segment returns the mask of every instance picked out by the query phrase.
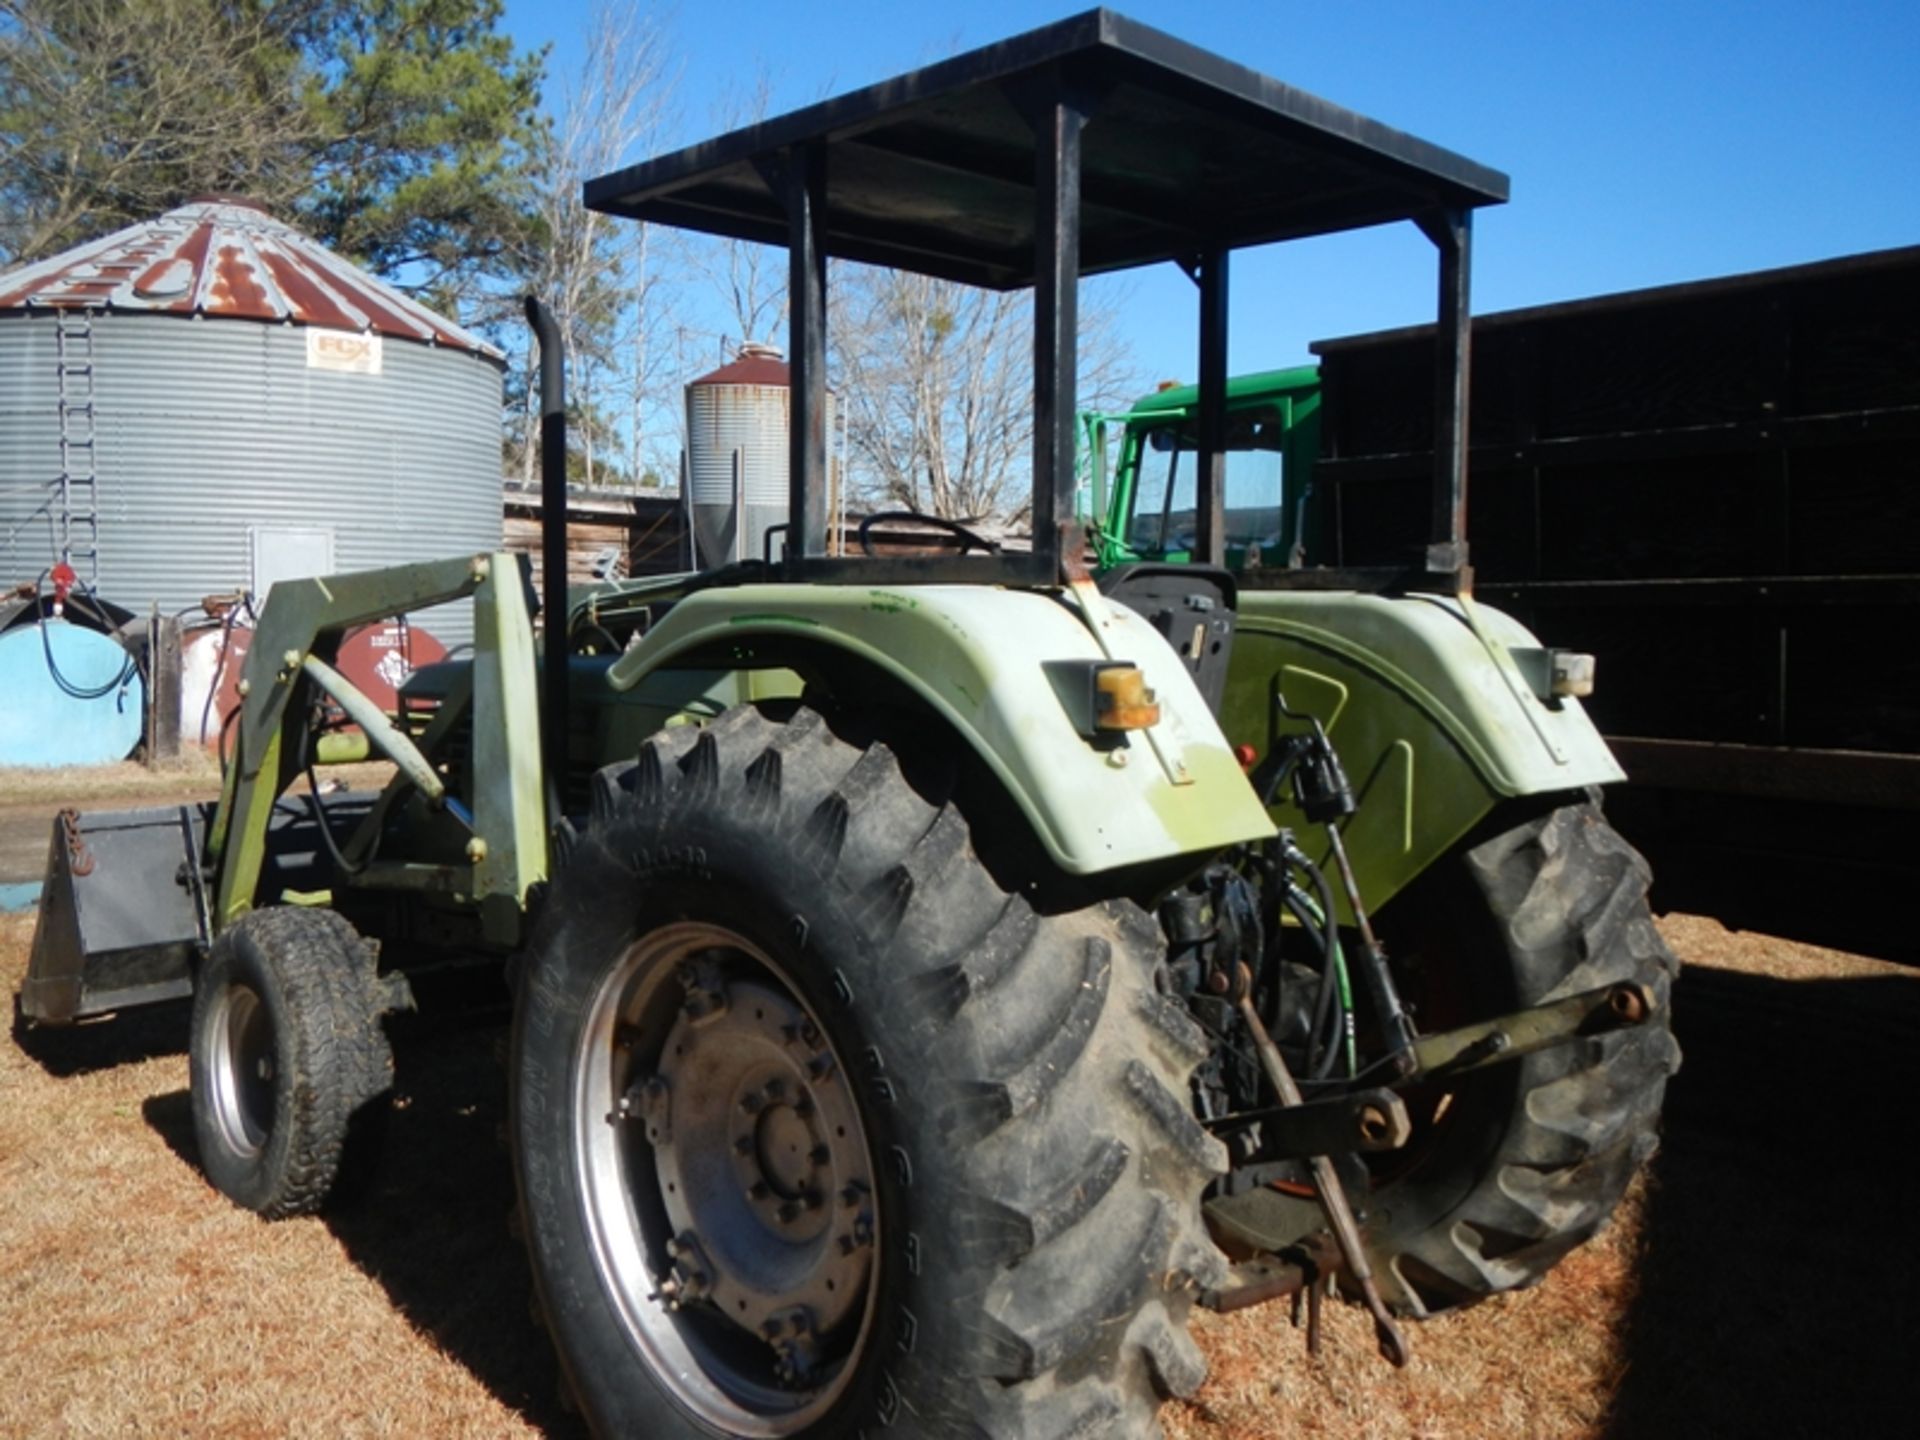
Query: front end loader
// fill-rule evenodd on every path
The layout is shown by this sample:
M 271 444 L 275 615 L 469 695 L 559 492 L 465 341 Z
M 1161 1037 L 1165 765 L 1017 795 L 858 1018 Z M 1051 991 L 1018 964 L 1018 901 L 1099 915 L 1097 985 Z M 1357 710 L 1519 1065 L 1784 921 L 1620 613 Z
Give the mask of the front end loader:
M 538 642 L 524 572 L 511 556 L 480 556 L 276 588 L 251 652 L 219 806 L 146 821 L 63 817 L 26 1013 L 53 1022 L 192 987 L 193 1110 L 207 1173 L 227 1195 L 269 1216 L 322 1205 L 376 1120 L 391 1060 L 379 1017 L 409 999 L 409 975 L 448 956 L 493 957 L 514 981 L 508 1129 L 536 1300 L 574 1398 L 600 1435 L 1150 1435 L 1158 1402 L 1204 1379 L 1188 1313 L 1338 1291 L 1368 1306 L 1387 1358 L 1405 1362 L 1403 1318 L 1531 1282 L 1605 1219 L 1651 1140 L 1673 1048 L 1665 1020 L 1669 960 L 1645 916 L 1643 867 L 1585 809 L 1555 803 L 1496 833 L 1446 837 L 1486 902 L 1458 915 L 1449 889 L 1411 934 L 1375 927 L 1342 841 L 1355 790 L 1309 688 L 1288 678 L 1264 750 L 1221 729 L 1243 595 L 1219 562 L 1228 256 L 1250 244 L 1411 220 L 1440 247 L 1453 435 L 1463 412 L 1466 242 L 1472 209 L 1505 198 L 1504 176 L 1100 10 L 589 182 L 594 209 L 788 248 L 791 368 L 790 511 L 780 558 L 603 589 L 566 607 L 559 349 L 544 326 L 549 597 Z M 1033 547 L 938 558 L 829 555 L 824 410 L 829 257 L 1034 293 Z M 1188 269 L 1201 302 L 1200 564 L 1094 572 L 1073 510 L 1076 298 L 1080 273 L 1168 261 Z M 394 716 L 371 708 L 330 663 L 342 626 L 468 595 L 476 602 L 475 656 L 410 681 Z M 1420 568 L 1446 624 L 1465 625 L 1462 447 L 1447 444 L 1451 527 Z M 124 836 L 154 923 L 105 926 L 108 858 Z M 317 766 L 374 755 L 395 767 L 380 794 L 324 799 Z M 1566 871 L 1607 875 L 1607 888 L 1561 886 Z M 1274 824 L 1284 794 L 1303 819 Z

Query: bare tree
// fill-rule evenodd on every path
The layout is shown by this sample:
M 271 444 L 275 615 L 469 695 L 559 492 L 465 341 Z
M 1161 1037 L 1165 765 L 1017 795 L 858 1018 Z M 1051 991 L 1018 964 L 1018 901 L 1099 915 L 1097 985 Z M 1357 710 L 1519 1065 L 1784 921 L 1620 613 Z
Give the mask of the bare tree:
M 780 344 L 787 314 L 787 256 L 783 248 L 734 239 L 684 235 L 679 243 L 689 269 L 705 280 L 732 326 L 732 335 L 740 343 Z M 764 121 L 771 103 L 773 84 L 770 72 L 762 62 L 745 88 L 724 93 L 714 115 L 718 128 L 726 132 Z
M 164 211 L 195 192 L 241 191 L 273 210 L 289 210 L 310 179 L 311 155 L 323 139 L 320 121 L 289 80 L 299 61 L 297 29 L 271 7 L 229 6 L 215 10 L 199 0 L 67 0 L 61 4 L 0 0 L 0 254 L 13 259 L 31 259 L 106 229 Z
M 1031 293 L 994 292 L 915 274 L 847 265 L 835 269 L 833 355 L 837 401 L 847 416 L 850 491 L 861 499 L 952 518 L 999 518 L 1016 523 L 1030 507 L 1033 376 Z M 1079 343 L 1079 395 L 1082 406 L 1109 406 L 1134 388 L 1129 354 L 1116 329 L 1121 299 L 1083 286 Z
M 609 451 L 626 461 L 635 480 L 644 466 L 650 400 L 669 355 L 656 337 L 663 325 L 662 271 L 648 226 L 590 211 L 581 203 L 583 181 L 616 168 L 655 144 L 667 113 L 672 88 L 663 33 L 633 0 L 608 0 L 593 12 L 587 24 L 586 58 L 578 75 L 563 77 L 552 126 L 536 172 L 537 239 L 524 261 L 530 284 L 551 308 L 563 336 L 572 394 L 571 419 L 582 477 L 589 486 L 601 480 Z M 530 356 L 522 384 L 522 478 L 532 478 L 538 397 Z

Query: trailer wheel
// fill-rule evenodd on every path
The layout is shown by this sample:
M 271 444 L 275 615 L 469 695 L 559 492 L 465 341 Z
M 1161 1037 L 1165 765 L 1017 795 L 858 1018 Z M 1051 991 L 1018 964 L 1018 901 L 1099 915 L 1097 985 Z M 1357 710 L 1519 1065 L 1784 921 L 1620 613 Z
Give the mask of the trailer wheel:
M 983 1436 L 1154 1435 L 1160 1395 L 1191 1392 L 1205 1372 L 1184 1325 L 1194 1285 L 1225 1278 L 1197 1206 L 1226 1156 L 1191 1117 L 1186 1087 L 1205 1037 L 1154 985 L 1162 950 L 1156 926 L 1130 904 L 1043 916 L 987 875 L 958 811 L 918 794 L 887 745 L 852 746 L 805 708 L 783 723 L 743 706 L 703 730 L 671 729 L 595 780 L 593 821 L 553 886 L 515 1009 L 511 1117 L 521 1215 L 539 1302 L 572 1389 L 596 1433 L 693 1437 L 879 1433 Z
M 378 1102 L 392 1084 L 392 1052 L 379 1021 L 373 954 L 349 923 L 335 912 L 318 908 L 272 907 L 247 913 L 220 934 L 196 980 L 191 1030 L 191 1108 L 203 1168 L 214 1185 L 235 1202 L 272 1220 L 318 1211 L 343 1177 L 360 1169 L 377 1146 L 384 1108 Z
M 1659 998 L 1662 1019 L 1634 1030 L 1581 1039 L 1406 1096 L 1416 1131 L 1405 1150 L 1378 1156 L 1364 1231 L 1385 1298 L 1401 1313 L 1426 1316 L 1539 1282 L 1565 1254 L 1603 1227 L 1657 1142 L 1657 1121 L 1667 1079 L 1678 1067 L 1679 1051 L 1665 1018 L 1677 960 L 1655 930 L 1646 901 L 1649 867 L 1588 802 L 1568 801 L 1520 819 L 1512 810 L 1482 828 L 1381 912 L 1380 928 L 1426 1030 L 1625 980 L 1646 984 Z

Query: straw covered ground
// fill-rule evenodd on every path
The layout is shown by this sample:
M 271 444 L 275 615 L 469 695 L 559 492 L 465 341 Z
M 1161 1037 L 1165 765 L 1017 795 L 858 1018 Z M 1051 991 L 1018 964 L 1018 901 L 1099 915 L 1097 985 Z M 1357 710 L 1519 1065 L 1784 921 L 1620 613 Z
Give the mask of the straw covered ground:
M 1333 1309 L 1325 1354 L 1312 1362 L 1280 1306 L 1196 1323 L 1213 1375 L 1198 1397 L 1161 1412 L 1173 1440 L 1279 1437 L 1797 1435 L 1909 1433 L 1917 1405 L 1914 1209 L 1904 1177 L 1917 1136 L 1911 1094 L 1920 1017 L 1920 974 L 1673 916 L 1665 932 L 1690 966 L 1677 998 L 1686 1067 L 1671 1091 L 1665 1148 L 1615 1226 L 1535 1289 L 1415 1329 L 1413 1366 L 1396 1374 L 1377 1359 L 1360 1316 Z M 370 1196 L 339 1216 L 267 1225 L 229 1205 L 203 1182 L 193 1159 L 182 1014 L 176 1009 L 67 1032 L 14 1032 L 0 1062 L 0 1436 L 521 1436 L 578 1433 L 555 1397 L 553 1362 L 528 1316 L 523 1261 L 506 1228 L 511 1179 L 494 1139 L 503 1111 L 497 1011 L 410 1022 L 397 1035 L 400 1089 L 387 1152 Z M 24 970 L 31 917 L 0 916 L 0 989 L 13 993 Z

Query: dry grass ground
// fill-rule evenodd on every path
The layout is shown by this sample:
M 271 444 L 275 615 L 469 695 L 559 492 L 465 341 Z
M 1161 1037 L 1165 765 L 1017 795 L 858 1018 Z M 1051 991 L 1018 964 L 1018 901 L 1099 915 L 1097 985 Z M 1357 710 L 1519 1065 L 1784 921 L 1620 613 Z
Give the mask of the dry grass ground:
M 0 806 L 43 805 L 50 811 L 64 805 L 84 806 L 100 798 L 130 806 L 152 799 L 217 792 L 220 778 L 218 764 L 209 753 L 189 746 L 179 757 L 151 766 L 132 760 L 103 765 L 79 767 L 0 767 Z
M 1920 1404 L 1910 1298 L 1915 1292 L 1912 1083 L 1920 1016 L 1920 974 L 1674 917 L 1665 933 L 1690 964 L 1676 1011 L 1688 1065 L 1671 1092 L 1665 1148 L 1617 1224 L 1538 1288 L 1414 1330 L 1414 1365 L 1396 1374 L 1378 1360 L 1359 1316 L 1333 1309 L 1324 1357 L 1310 1362 L 1280 1306 L 1197 1323 L 1214 1374 L 1197 1398 L 1162 1411 L 1173 1440 L 1273 1437 L 1879 1436 L 1910 1432 Z M 511 1184 L 493 1138 L 502 1110 L 495 1023 L 483 1014 L 415 1024 L 398 1035 L 401 1101 L 374 1193 L 340 1216 L 266 1226 L 224 1202 L 197 1173 L 187 1110 L 183 1016 L 173 1010 L 64 1033 L 17 1033 L 0 1058 L 0 1436 L 504 1436 L 578 1433 L 555 1403 L 552 1361 L 527 1316 L 523 1263 L 504 1226 Z M 0 916 L 0 990 L 12 993 L 23 970 L 31 919 Z
M 449 1026 L 407 1051 L 408 1082 L 441 1114 L 412 1106 L 396 1114 L 390 1162 L 364 1205 L 348 1217 L 271 1226 L 224 1202 L 197 1173 L 186 1101 L 185 1013 L 176 1007 L 76 1031 L 26 1033 L 0 1049 L 0 1418 L 0 1436 L 397 1436 L 541 1434 L 553 1391 L 543 1358 L 526 1361 L 526 1393 L 501 1380 L 538 1351 L 504 1224 L 509 1185 L 492 1142 L 496 1083 L 489 1031 Z M 0 916 L 0 984 L 12 993 L 24 968 L 30 917 Z
M 100 766 L 39 768 L 0 767 L 0 810 L 28 807 L 45 810 L 49 816 L 60 806 L 127 807 L 195 798 L 212 798 L 218 794 L 221 777 L 219 763 L 210 752 L 188 747 L 177 757 L 152 765 L 130 760 Z M 382 784 L 394 771 L 386 761 L 376 760 L 331 768 L 325 773 L 354 789 Z
M 1669 1091 L 1663 1148 L 1608 1232 L 1564 1262 L 1543 1285 L 1413 1329 L 1413 1364 L 1397 1374 L 1377 1359 L 1364 1316 L 1336 1310 L 1322 1362 L 1308 1363 L 1277 1307 L 1196 1322 L 1213 1374 L 1196 1400 L 1164 1411 L 1172 1440 L 1314 1436 L 1462 1440 L 1466 1437 L 1876 1437 L 1912 1433 L 1920 1415 L 1920 1378 L 1909 1358 L 1920 1335 L 1910 1304 L 1920 1274 L 1909 1164 L 1920 1138 L 1911 1091 L 1920 1073 L 1920 972 L 1760 935 L 1734 934 L 1707 918 L 1666 916 L 1660 928 L 1687 965 L 1675 1005 L 1686 1064 Z

